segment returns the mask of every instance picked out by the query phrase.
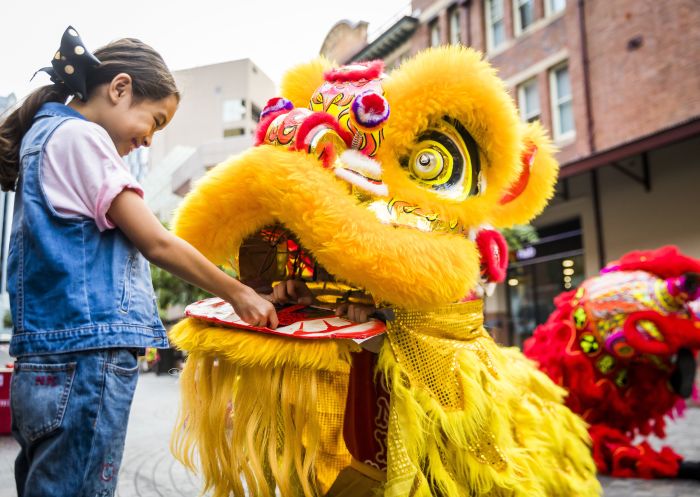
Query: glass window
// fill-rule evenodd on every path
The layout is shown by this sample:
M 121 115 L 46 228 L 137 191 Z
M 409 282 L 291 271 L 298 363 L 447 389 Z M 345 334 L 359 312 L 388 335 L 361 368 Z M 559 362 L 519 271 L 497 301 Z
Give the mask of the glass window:
M 566 0 L 546 0 L 545 5 L 545 15 L 549 16 L 561 11 L 565 9 L 566 5 Z
M 585 280 L 585 272 L 583 250 L 583 241 L 580 220 L 577 218 L 537 229 L 539 240 L 531 245 L 511 254 L 513 262 L 509 266 L 507 274 L 507 294 L 515 345 L 522 345 L 523 341 L 532 334 L 537 325 L 544 323 L 554 308 L 553 299 L 562 292 L 573 290 Z
M 532 122 L 540 119 L 541 110 L 537 80 L 538 79 L 534 78 L 525 82 L 518 86 L 518 105 L 521 119 L 526 122 Z
M 237 121 L 244 119 L 246 112 L 245 101 L 242 99 L 232 99 L 223 101 L 223 120 L 225 123 Z
M 553 134 L 555 139 L 567 138 L 575 133 L 571 89 L 568 65 L 561 65 L 550 70 L 550 80 L 552 107 Z
M 225 129 L 223 135 L 224 133 L 224 137 L 228 137 L 239 136 L 243 135 L 245 131 L 243 127 L 236 127 L 238 128 L 233 128 Z
M 251 103 L 251 116 L 254 121 L 259 122 L 261 114 L 261 109 L 255 103 Z
M 486 0 L 486 7 L 485 11 L 487 16 L 486 23 L 488 28 L 487 31 L 487 44 L 489 49 L 493 49 L 497 48 L 505 42 L 505 34 L 504 15 L 503 0 Z
M 513 0 L 513 7 L 515 18 L 515 31 L 516 35 L 527 29 L 534 21 L 534 0 Z
M 430 26 L 430 46 L 433 47 L 439 46 L 441 44 L 440 35 L 440 31 L 439 27 L 438 20 L 435 20 Z
M 461 34 L 460 17 L 460 13 L 458 8 L 454 8 L 449 14 L 450 44 L 455 45 L 462 43 Z

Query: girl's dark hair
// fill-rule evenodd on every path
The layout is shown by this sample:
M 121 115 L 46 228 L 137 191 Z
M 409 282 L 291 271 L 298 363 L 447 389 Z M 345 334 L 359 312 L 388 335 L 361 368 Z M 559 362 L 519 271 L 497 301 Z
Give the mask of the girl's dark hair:
M 96 50 L 94 54 L 101 62 L 99 66 L 89 70 L 86 80 L 88 100 L 96 88 L 103 84 L 111 82 L 117 74 L 126 73 L 131 76 L 133 93 L 136 99 L 159 100 L 174 94 L 179 100 L 179 93 L 172 75 L 161 56 L 151 47 L 137 39 L 123 38 Z M 72 92 L 61 82 L 39 88 L 26 97 L 22 105 L 7 116 L 0 124 L 0 186 L 3 191 L 14 190 L 19 172 L 20 162 L 19 155 L 21 140 L 30 127 L 37 111 L 45 102 L 54 102 L 65 103 Z

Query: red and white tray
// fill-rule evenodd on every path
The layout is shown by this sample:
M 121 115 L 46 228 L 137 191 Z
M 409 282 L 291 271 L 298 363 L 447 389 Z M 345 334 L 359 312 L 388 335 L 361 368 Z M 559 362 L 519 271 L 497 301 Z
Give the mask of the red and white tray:
M 386 327 L 384 322 L 373 318 L 364 323 L 357 323 L 335 315 L 332 309 L 314 306 L 302 305 L 294 305 L 276 306 L 279 323 L 278 328 L 274 329 L 249 325 L 238 316 L 229 303 L 219 298 L 208 298 L 188 305 L 185 310 L 185 314 L 189 317 L 211 322 L 221 326 L 235 328 L 303 339 L 345 339 L 364 340 L 384 333 Z

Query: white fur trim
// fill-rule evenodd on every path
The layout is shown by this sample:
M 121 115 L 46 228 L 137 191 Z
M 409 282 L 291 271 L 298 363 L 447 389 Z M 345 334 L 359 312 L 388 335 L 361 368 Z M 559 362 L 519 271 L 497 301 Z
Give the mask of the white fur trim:
M 349 168 L 361 174 L 375 178 L 381 178 L 382 170 L 380 163 L 356 150 L 348 149 L 343 152 L 340 156 L 340 161 L 349 166 Z
M 335 170 L 335 175 L 340 178 L 378 197 L 386 197 L 388 194 L 388 187 L 384 184 L 376 184 L 371 182 L 365 178 L 341 167 L 337 167 Z

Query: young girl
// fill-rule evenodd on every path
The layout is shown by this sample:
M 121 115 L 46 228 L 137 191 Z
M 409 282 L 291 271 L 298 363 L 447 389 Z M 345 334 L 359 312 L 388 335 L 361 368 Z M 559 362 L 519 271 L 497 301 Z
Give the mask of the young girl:
M 230 302 L 242 318 L 251 324 L 277 326 L 277 318 L 272 304 L 213 265 L 193 247 L 165 230 L 143 201 L 143 192 L 120 157 L 141 146 L 149 146 L 154 133 L 167 125 L 178 107 L 179 95 L 173 77 L 158 53 L 136 39 L 121 39 L 89 54 L 73 27 L 68 29 L 48 71 L 54 84 L 38 89 L 0 125 L 0 180 L 3 190 L 16 190 L 12 235 L 8 264 L 8 284 L 14 328 L 9 352 L 17 358 L 11 389 L 13 433 L 22 448 L 14 466 L 18 496 L 113 496 L 122 455 L 129 411 L 137 379 L 137 349 L 169 346 L 158 313 L 147 260 Z

